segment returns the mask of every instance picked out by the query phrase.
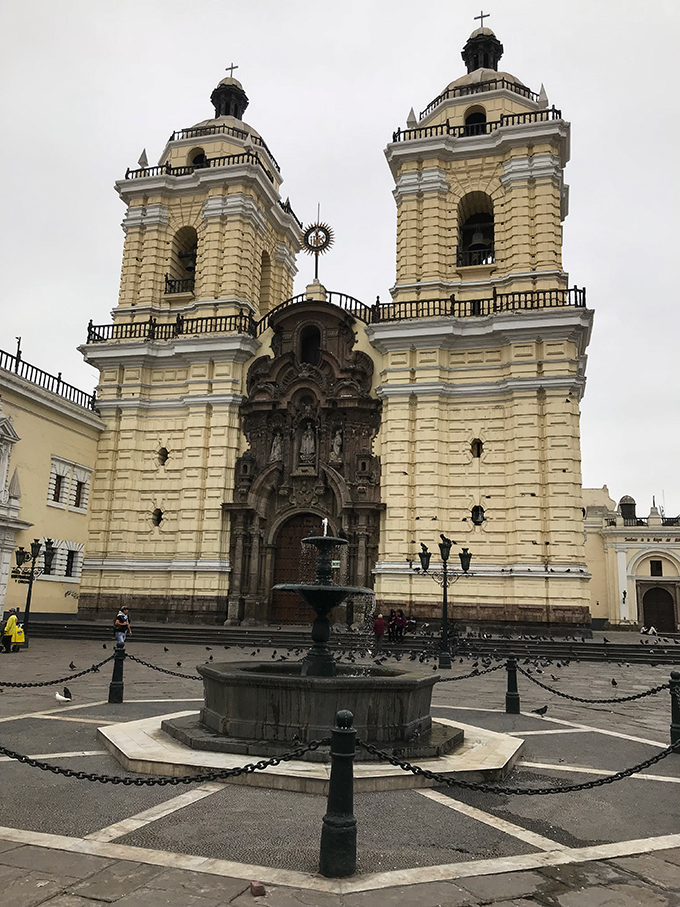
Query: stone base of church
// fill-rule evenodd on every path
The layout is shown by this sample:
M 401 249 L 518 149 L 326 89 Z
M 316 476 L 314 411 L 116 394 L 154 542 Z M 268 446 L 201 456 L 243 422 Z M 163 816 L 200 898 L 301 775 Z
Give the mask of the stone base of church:
M 543 605 L 518 606 L 511 604 L 457 604 L 453 605 L 449 602 L 449 619 L 457 622 L 509 624 L 525 624 L 576 627 L 575 626 L 590 626 L 591 618 L 589 608 L 583 606 Z M 410 604 L 401 600 L 377 599 L 377 610 L 384 614 L 392 609 L 402 609 L 406 617 L 413 617 L 419 622 L 431 620 L 435 622 L 441 619 L 442 609 L 442 602 L 419 602 Z
M 125 606 L 129 608 L 132 621 L 164 622 L 190 624 L 223 624 L 227 616 L 227 599 L 223 596 L 157 595 L 123 593 L 81 593 L 78 604 L 78 618 L 85 620 L 112 620 L 119 609 Z

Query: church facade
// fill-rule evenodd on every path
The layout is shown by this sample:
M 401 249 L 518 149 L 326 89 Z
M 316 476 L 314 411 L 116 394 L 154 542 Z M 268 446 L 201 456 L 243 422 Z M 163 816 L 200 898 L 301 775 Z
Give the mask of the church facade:
M 435 552 L 442 532 L 473 554 L 471 573 L 455 586 L 451 613 L 456 619 L 587 624 L 589 600 L 581 493 L 579 409 L 593 315 L 582 289 L 570 287 L 561 259 L 562 225 L 568 206 L 569 123 L 547 100 L 498 66 L 504 48 L 489 28 L 473 31 L 462 53 L 467 70 L 393 136 L 386 149 L 397 209 L 396 278 L 389 302 L 372 306 L 313 281 L 299 297 L 291 294 L 304 230 L 288 200 L 280 198 L 280 168 L 263 138 L 242 119 L 249 99 L 237 79 L 225 78 L 211 95 L 215 116 L 173 134 L 156 165 L 131 170 L 115 185 L 127 209 L 120 295 L 111 325 L 90 325 L 82 353 L 100 371 L 97 407 L 104 425 L 93 470 L 89 532 L 78 607 L 81 617 L 107 616 L 124 600 L 140 619 L 243 623 L 309 623 L 304 606 L 270 589 L 298 577 L 301 538 L 325 519 L 349 540 L 340 570 L 348 584 L 373 587 L 378 608 L 400 607 L 421 618 L 439 613 L 440 589 L 416 570 L 421 543 Z M 350 603 L 347 620 L 358 620 L 369 603 Z

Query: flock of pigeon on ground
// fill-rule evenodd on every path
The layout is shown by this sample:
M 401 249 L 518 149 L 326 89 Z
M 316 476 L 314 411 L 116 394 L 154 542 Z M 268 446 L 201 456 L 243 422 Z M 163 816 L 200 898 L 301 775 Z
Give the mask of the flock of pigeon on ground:
M 425 631 L 418 631 L 415 636 L 430 643 L 429 647 L 418 649 L 389 650 L 376 655 L 369 646 L 335 648 L 336 663 L 351 664 L 368 660 L 379 666 L 391 661 L 398 663 L 404 660 L 425 665 L 434 662 L 431 669 L 437 672 L 439 652 L 436 638 Z M 572 661 L 579 663 L 579 657 L 556 660 L 542 656 L 517 660 L 528 674 L 544 674 L 546 668 L 552 667 L 556 669 L 567 668 Z M 462 652 L 458 658 L 458 663 L 476 673 L 492 666 L 494 661 L 505 660 L 506 655 L 495 653 L 479 656 Z M 294 661 L 307 652 L 305 646 L 281 650 L 273 649 L 270 658 L 278 662 Z M 521 634 L 514 636 L 506 633 L 498 635 L 497 639 L 537 642 L 556 642 L 555 637 Z M 662 644 L 680 645 L 680 638 L 659 637 L 655 629 L 643 627 L 640 632 L 656 637 L 651 644 L 655 646 L 655 651 L 664 652 L 656 647 Z M 458 637 L 464 646 L 467 640 L 478 639 L 489 640 L 494 638 L 493 633 L 469 632 L 463 637 Z M 73 701 L 72 692 L 65 686 L 62 693 L 57 692 L 55 698 L 60 703 L 69 703 Z M 274 639 L 262 640 L 260 646 L 252 649 L 250 657 L 260 656 L 262 648 L 270 648 Z M 586 638 L 567 635 L 561 639 L 567 642 L 586 642 Z M 223 645 L 224 650 L 235 649 L 248 650 L 251 646 L 240 644 L 236 646 Z M 540 716 L 546 715 L 548 709 L 547 705 L 530 711 Z M 551 683 L 558 683 L 561 678 L 549 671 Z M 630 663 L 617 662 L 617 667 L 630 668 Z M 68 668 L 73 671 L 77 670 L 76 664 L 72 660 Z M 611 686 L 618 687 L 617 679 L 611 678 Z M 640 640 L 641 645 L 649 645 L 651 640 Z M 205 663 L 213 662 L 214 656 L 210 654 Z M 603 636 L 603 642 L 608 645 L 611 641 Z M 164 653 L 170 653 L 170 648 L 163 646 Z M 212 646 L 205 646 L 206 651 L 212 652 Z M 177 667 L 182 667 L 182 661 L 176 661 Z M 91 670 L 98 671 L 94 664 Z M 408 644 L 408 638 L 401 643 Z M 105 642 L 101 648 L 107 649 Z

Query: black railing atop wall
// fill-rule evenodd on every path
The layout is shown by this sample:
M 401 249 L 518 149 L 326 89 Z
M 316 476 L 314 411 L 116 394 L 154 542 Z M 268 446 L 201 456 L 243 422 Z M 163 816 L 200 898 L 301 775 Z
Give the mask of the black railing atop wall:
M 0 350 L 0 368 L 13 373 L 19 377 L 43 389 L 55 394 L 84 409 L 94 410 L 96 406 L 96 394 L 83 391 L 62 380 L 60 372 L 55 376 L 23 360 L 20 352 L 16 355 Z
M 507 115 L 501 115 L 500 119 L 483 123 L 476 123 L 452 125 L 449 120 L 438 125 L 418 127 L 403 130 L 398 128 L 393 134 L 393 142 L 401 142 L 441 136 L 450 136 L 458 138 L 462 138 L 489 134 L 501 128 L 562 119 L 561 109 L 553 108 L 519 114 Z
M 586 304 L 586 288 L 569 288 L 509 293 L 493 292 L 492 296 L 478 299 L 456 300 L 454 295 L 443 298 L 396 301 L 368 306 L 357 299 L 342 293 L 327 290 L 325 302 L 342 309 L 355 318 L 367 324 L 431 317 L 482 317 L 509 311 L 519 311 L 569 307 L 585 308 Z M 117 340 L 167 340 L 182 336 L 215 333 L 244 333 L 259 337 L 268 327 L 273 317 L 280 312 L 297 304 L 309 301 L 304 293 L 285 301 L 257 321 L 245 313 L 226 316 L 186 319 L 180 315 L 172 322 L 159 322 L 154 318 L 144 321 L 96 325 L 89 321 L 87 343 L 96 343 Z

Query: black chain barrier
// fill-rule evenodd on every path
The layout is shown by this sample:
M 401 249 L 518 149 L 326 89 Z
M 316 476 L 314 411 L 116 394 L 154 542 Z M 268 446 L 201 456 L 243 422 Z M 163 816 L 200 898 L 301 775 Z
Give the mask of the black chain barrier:
M 620 697 L 597 699 L 590 699 L 574 696 L 555 689 L 539 681 L 517 664 L 517 670 L 529 680 L 540 687 L 558 696 L 577 702 L 596 704 L 606 704 L 621 703 L 639 699 L 656 694 L 671 687 L 669 682 L 639 693 L 624 697 Z
M 138 658 L 126 652 L 126 658 L 131 660 L 144 666 L 163 673 L 173 676 L 200 681 L 203 679 L 199 676 L 186 674 L 159 667 Z
M 659 762 L 672 753 L 680 752 L 680 741 L 670 745 L 653 757 L 635 766 L 595 780 L 556 788 L 516 788 L 450 778 L 400 759 L 369 744 L 357 739 L 357 746 L 401 769 L 448 786 L 491 793 L 514 795 L 545 795 L 588 790 L 616 782 L 635 774 Z
M 23 764 L 66 777 L 95 782 L 118 784 L 126 786 L 173 786 L 216 781 L 264 770 L 281 763 L 300 758 L 306 753 L 330 744 L 331 737 L 326 737 L 272 758 L 233 768 L 177 777 L 159 776 L 138 777 L 134 778 L 78 771 L 54 765 L 20 754 L 0 745 L 0 753 Z
M 36 682 L 14 682 L 0 681 L 0 687 L 17 688 L 41 687 L 61 684 L 85 675 L 98 672 L 101 667 L 112 660 L 116 656 L 112 655 L 97 664 L 93 664 L 90 668 L 84 670 L 56 680 Z
M 495 666 L 487 668 L 482 670 L 476 669 L 469 673 L 464 675 L 460 675 L 452 677 L 441 677 L 437 679 L 437 682 L 448 682 L 467 679 L 474 677 L 479 677 L 493 672 L 505 667 L 504 662 Z

